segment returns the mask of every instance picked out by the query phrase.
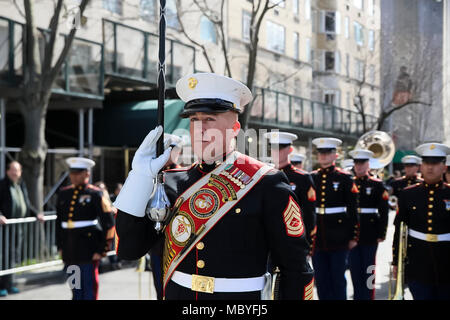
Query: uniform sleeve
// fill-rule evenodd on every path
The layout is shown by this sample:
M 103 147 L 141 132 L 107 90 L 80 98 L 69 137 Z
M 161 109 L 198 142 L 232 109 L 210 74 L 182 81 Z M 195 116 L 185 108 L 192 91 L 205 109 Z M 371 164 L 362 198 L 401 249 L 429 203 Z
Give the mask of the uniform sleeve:
M 398 206 L 396 216 L 394 220 L 394 224 L 395 228 L 392 247 L 392 256 L 393 260 L 392 263 L 393 265 L 397 265 L 398 260 L 397 251 L 398 253 L 399 239 L 400 231 L 399 233 L 400 224 L 403 220 L 403 222 L 407 223 L 407 208 L 406 204 L 407 196 L 403 190 L 399 194 Z
M 309 243 L 312 244 L 312 239 L 316 229 L 316 216 L 315 212 L 316 198 L 316 193 L 314 183 L 310 175 L 306 175 L 304 181 L 306 182 L 305 185 L 298 189 L 300 194 L 297 194 L 302 210 L 302 216 L 305 224 L 306 230 L 306 237 Z
M 118 242 L 116 246 L 117 254 L 120 259 L 129 260 L 137 260 L 146 254 L 152 247 L 156 243 L 158 236 L 153 226 L 154 225 L 147 216 L 141 217 L 137 217 L 118 210 L 116 217 L 116 230 L 118 239 L 117 240 Z
M 357 204 L 358 190 L 352 178 L 348 175 L 344 175 L 345 182 L 346 188 L 344 194 L 345 198 L 345 202 L 347 205 L 347 215 L 349 224 L 348 239 L 349 241 L 352 240 L 358 241 L 359 237 L 359 216 L 357 208 Z
M 110 243 L 114 237 L 114 224 L 112 208 L 109 199 L 105 198 L 107 197 L 100 192 L 98 194 L 98 199 L 99 205 L 97 205 L 97 212 L 98 210 L 97 216 L 98 216 L 102 231 L 102 238 L 97 248 L 96 252 L 102 254 L 108 251 L 110 246 Z
M 307 261 L 307 254 L 309 250 L 309 245 L 306 238 L 306 229 L 302 220 L 300 208 L 296 200 L 296 197 L 287 184 L 287 179 L 279 173 L 270 174 L 264 178 L 264 225 L 268 236 L 268 240 L 272 257 L 274 261 L 280 270 L 280 299 L 306 299 L 312 296 L 311 284 L 313 280 L 313 272 Z
M 388 202 L 389 198 L 389 193 L 382 183 L 380 183 L 380 190 L 378 204 L 378 208 L 379 218 L 380 220 L 378 234 L 378 238 L 384 239 L 386 238 L 387 226 L 388 224 L 389 206 Z

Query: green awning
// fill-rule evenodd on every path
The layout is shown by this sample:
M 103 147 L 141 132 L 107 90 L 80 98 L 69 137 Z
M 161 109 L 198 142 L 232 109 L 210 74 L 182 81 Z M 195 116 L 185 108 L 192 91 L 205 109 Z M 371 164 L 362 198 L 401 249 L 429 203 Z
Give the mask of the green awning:
M 158 101 L 154 100 L 147 100 L 149 101 L 130 102 L 106 106 L 100 110 L 96 110 L 94 114 L 94 145 L 101 146 L 120 147 L 124 146 L 131 147 L 138 147 L 150 130 L 156 127 L 157 123 L 157 111 Z M 166 133 L 172 133 L 178 129 L 183 129 L 189 131 L 189 119 L 183 119 L 178 116 L 183 108 L 185 103 L 181 100 L 166 100 L 164 112 L 164 127 Z
M 416 155 L 417 157 L 417 153 L 415 151 L 411 150 L 397 150 L 395 154 L 393 159 L 393 163 L 401 163 L 401 160 L 404 156 L 409 155 Z

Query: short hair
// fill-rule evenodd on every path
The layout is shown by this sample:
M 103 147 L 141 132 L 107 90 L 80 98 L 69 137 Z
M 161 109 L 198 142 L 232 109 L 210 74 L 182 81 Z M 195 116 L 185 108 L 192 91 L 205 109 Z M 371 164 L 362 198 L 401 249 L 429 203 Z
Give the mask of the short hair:
M 12 164 L 17 163 L 20 167 L 22 170 L 22 166 L 20 162 L 16 160 L 14 160 L 10 162 L 6 165 L 6 171 L 10 170 Z

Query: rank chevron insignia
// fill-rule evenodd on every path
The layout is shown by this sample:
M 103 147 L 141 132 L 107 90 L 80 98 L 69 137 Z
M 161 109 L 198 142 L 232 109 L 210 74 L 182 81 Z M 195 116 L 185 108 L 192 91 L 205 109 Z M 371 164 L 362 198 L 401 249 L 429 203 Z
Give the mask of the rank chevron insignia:
M 294 237 L 299 237 L 303 234 L 304 230 L 303 221 L 302 221 L 300 208 L 293 198 L 289 195 L 289 202 L 286 208 L 283 213 L 284 221 L 285 222 L 287 235 Z

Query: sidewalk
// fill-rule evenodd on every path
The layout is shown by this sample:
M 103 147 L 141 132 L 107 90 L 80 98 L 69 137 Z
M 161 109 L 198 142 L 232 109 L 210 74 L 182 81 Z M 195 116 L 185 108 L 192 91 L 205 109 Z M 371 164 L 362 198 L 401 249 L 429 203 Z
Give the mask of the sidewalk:
M 134 263 L 126 263 L 122 269 L 112 271 L 108 271 L 99 275 L 99 300 L 156 300 L 156 293 L 153 286 L 153 282 L 152 273 L 147 271 L 141 273 L 137 272 Z M 20 293 L 1 298 L 0 301 L 7 300 L 71 300 L 72 296 L 71 290 L 66 282 L 66 277 L 62 265 L 44 270 L 38 270 L 33 272 L 29 272 L 16 276 L 17 287 L 22 291 Z

